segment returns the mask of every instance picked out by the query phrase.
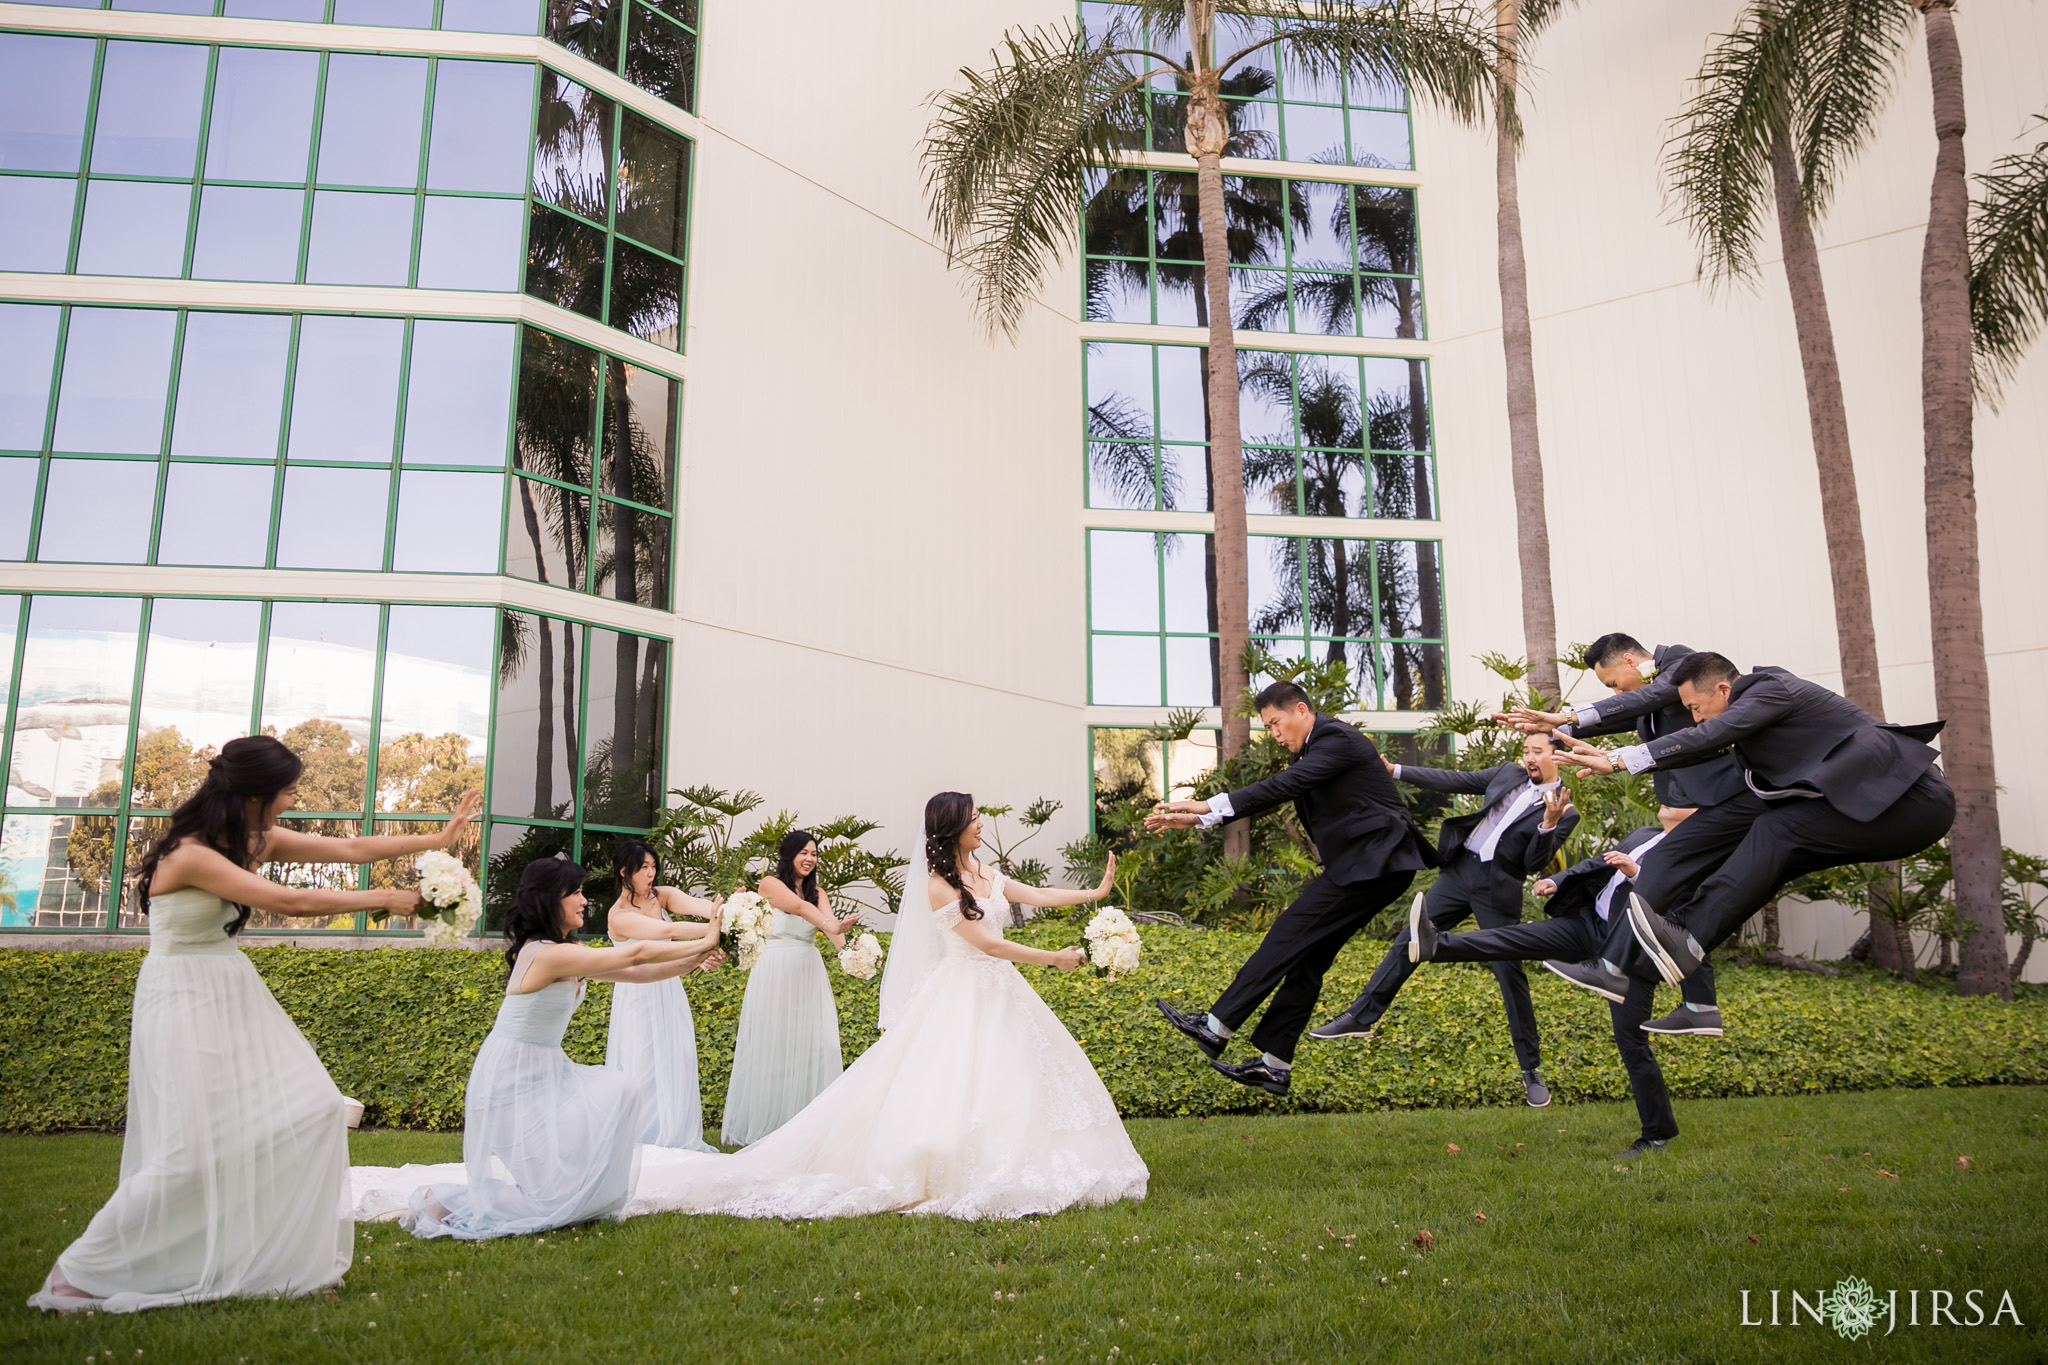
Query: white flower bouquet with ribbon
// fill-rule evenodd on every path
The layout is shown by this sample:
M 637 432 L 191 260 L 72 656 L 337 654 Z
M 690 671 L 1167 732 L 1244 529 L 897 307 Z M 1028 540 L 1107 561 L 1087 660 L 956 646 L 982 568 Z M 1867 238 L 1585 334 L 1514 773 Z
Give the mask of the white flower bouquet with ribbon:
M 720 945 L 729 959 L 743 972 L 751 971 L 771 933 L 773 907 L 756 892 L 740 891 L 725 901 L 721 917 Z
M 1141 939 L 1137 928 L 1120 908 L 1110 906 L 1099 910 L 1088 923 L 1084 931 L 1089 959 L 1100 975 L 1105 974 L 1112 980 L 1136 970 L 1141 957 Z
M 837 955 L 840 968 L 849 975 L 862 980 L 873 980 L 884 961 L 884 950 L 877 936 L 871 932 L 864 932 L 847 942 Z
M 473 930 L 481 914 L 481 894 L 477 882 L 460 860 L 442 850 L 430 850 L 418 855 L 415 864 L 422 903 L 415 913 L 426 942 L 434 946 L 449 946 L 459 941 Z

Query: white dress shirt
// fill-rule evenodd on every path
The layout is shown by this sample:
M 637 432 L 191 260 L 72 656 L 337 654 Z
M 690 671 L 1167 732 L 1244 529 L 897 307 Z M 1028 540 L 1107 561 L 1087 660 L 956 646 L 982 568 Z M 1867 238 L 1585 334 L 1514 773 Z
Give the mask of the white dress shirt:
M 1617 867 L 1596 898 L 1595 907 L 1601 919 L 1606 922 L 1610 916 L 1612 897 L 1622 884 L 1631 879 Z M 1645 857 L 1667 836 L 1669 830 L 1661 830 L 1629 854 L 1630 858 L 1640 866 Z
M 1474 852 L 1482 863 L 1489 863 L 1494 859 L 1500 840 L 1517 819 L 1533 805 L 1542 801 L 1545 795 L 1559 786 L 1559 780 L 1541 784 L 1531 782 L 1487 809 L 1467 839 L 1466 847 Z

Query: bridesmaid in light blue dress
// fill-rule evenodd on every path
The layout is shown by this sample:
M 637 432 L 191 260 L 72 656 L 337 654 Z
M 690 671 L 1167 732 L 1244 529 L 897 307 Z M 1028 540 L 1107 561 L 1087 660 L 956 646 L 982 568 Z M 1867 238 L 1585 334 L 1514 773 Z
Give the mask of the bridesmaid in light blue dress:
M 746 1145 L 766 1136 L 794 1116 L 843 1073 L 837 1014 L 828 974 L 814 941 L 819 932 L 825 933 L 836 949 L 844 947 L 844 934 L 858 923 L 858 914 L 836 918 L 817 879 L 818 851 L 814 835 L 800 828 L 785 835 L 779 847 L 777 872 L 762 879 L 758 893 L 774 907 L 772 935 L 749 975 L 735 1042 L 733 1066 L 726 1098 L 722 1134 L 726 1144 Z
M 617 1070 L 573 1063 L 561 1049 L 562 1037 L 590 979 L 646 984 L 675 977 L 699 964 L 717 943 L 643 942 L 597 949 L 572 941 L 584 921 L 583 869 L 564 858 L 542 858 L 526 866 L 506 924 L 510 973 L 504 1002 L 470 1073 L 466 1097 L 463 1160 L 465 1179 L 415 1189 L 400 1224 L 418 1237 L 475 1240 L 529 1233 L 619 1214 L 637 1176 L 643 1120 L 640 1086 Z
M 681 978 L 672 978 L 649 984 L 621 982 L 613 987 L 605 1064 L 635 1079 L 642 1091 L 644 1120 L 641 1141 L 648 1145 L 706 1152 L 718 1150 L 704 1141 L 694 1018 Z M 607 927 L 613 943 L 678 942 L 717 945 L 720 905 L 665 886 L 657 886 L 658 861 L 650 846 L 630 838 L 619 843 L 612 857 L 621 892 L 608 912 Z M 698 971 L 717 966 L 723 955 L 707 955 Z M 671 915 L 694 917 L 690 920 L 670 919 Z

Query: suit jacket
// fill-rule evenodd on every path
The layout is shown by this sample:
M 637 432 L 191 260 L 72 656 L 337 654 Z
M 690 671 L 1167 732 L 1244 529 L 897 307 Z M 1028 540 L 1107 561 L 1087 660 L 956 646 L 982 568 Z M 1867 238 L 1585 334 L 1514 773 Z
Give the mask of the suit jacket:
M 1768 665 L 1736 679 L 1728 707 L 1721 715 L 1649 742 L 1647 749 L 1658 767 L 1689 765 L 1732 745 L 1752 788 L 1765 797 L 1786 793 L 1823 797 L 1852 820 L 1872 820 L 1897 801 L 1934 762 L 1937 752 L 1920 741 L 1937 733 L 1941 723 L 1908 727 L 1882 724 L 1838 693 Z
M 1291 801 L 1319 854 L 1327 875 L 1340 885 L 1437 865 L 1385 768 L 1374 742 L 1348 723 L 1318 713 L 1302 750 L 1283 771 L 1228 795 L 1236 817 L 1249 817 Z
M 1448 770 L 1400 764 L 1400 780 L 1433 791 L 1484 795 L 1481 810 L 1445 819 L 1440 828 L 1438 855 L 1447 864 L 1460 853 L 1487 810 L 1512 797 L 1532 780 L 1521 764 L 1512 762 L 1481 770 Z M 1517 882 L 1548 866 L 1578 821 L 1577 809 L 1569 810 L 1552 831 L 1540 829 L 1545 807 L 1539 802 L 1530 806 L 1505 830 L 1497 844 L 1491 867 Z
M 1634 731 L 1643 744 L 1694 725 L 1692 715 L 1678 699 L 1676 686 L 1665 680 L 1673 667 L 1693 651 L 1684 645 L 1667 645 L 1653 650 L 1657 675 L 1633 691 L 1615 693 L 1587 707 L 1597 715 L 1593 724 L 1562 727 L 1569 733 L 1584 739 Z M 1653 784 L 1659 801 L 1670 806 L 1703 807 L 1723 803 L 1746 789 L 1741 768 L 1732 755 L 1721 755 L 1678 770 L 1652 769 Z
M 1596 903 L 1599 893 L 1616 870 L 1604 862 L 1604 853 L 1576 863 L 1554 878 L 1557 890 L 1547 903 L 1546 910 L 1551 917 L 1574 915 L 1598 918 Z M 1649 825 L 1630 830 L 1615 846 L 1615 850 L 1630 854 L 1661 832 L 1661 825 Z M 1610 917 L 1631 888 L 1632 882 L 1625 880 L 1610 903 Z

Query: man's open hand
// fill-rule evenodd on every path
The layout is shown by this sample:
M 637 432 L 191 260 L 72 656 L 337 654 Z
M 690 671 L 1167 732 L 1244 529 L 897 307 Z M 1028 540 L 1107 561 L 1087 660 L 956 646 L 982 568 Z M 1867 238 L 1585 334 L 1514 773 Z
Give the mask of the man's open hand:
M 1200 815 L 1207 814 L 1209 809 L 1207 801 L 1158 802 L 1144 821 L 1146 831 L 1156 833 L 1171 829 L 1186 829 L 1198 827 Z

